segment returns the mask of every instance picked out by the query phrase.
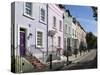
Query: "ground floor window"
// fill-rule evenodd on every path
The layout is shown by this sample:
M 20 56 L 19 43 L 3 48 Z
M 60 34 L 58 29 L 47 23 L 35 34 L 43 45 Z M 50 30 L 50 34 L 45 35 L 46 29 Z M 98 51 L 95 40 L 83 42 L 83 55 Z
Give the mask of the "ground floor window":
M 66 38 L 64 38 L 64 48 L 66 51 L 67 46 L 66 42 L 67 44 L 66 39 Z
M 40 47 L 44 46 L 43 45 L 43 32 L 39 31 L 37 31 L 37 38 L 35 39 L 37 39 L 36 43 L 37 41 L 37 46 Z
M 61 47 L 61 37 L 59 35 L 58 40 L 58 47 Z

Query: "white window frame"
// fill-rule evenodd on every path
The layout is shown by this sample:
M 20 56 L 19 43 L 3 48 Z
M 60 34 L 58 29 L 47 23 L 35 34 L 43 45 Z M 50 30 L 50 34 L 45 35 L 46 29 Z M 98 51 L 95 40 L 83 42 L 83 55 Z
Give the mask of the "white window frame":
M 66 33 L 68 33 L 68 32 L 67 28 L 68 30 L 67 26 L 68 27 L 66 23 L 65 28 Z
M 63 21 L 59 20 L 59 31 L 62 31 L 62 22 Z
M 40 8 L 40 21 L 44 23 L 46 22 L 46 10 L 44 8 Z M 44 10 L 44 16 L 42 15 L 41 14 L 41 10 Z M 41 17 L 44 17 L 44 21 L 43 21 Z
M 71 36 L 71 27 L 68 28 L 68 32 Z
M 58 47 L 61 47 L 61 38 L 62 37 L 58 36 Z
M 43 42 L 43 38 L 44 34 L 43 35 L 43 30 L 37 29 L 36 29 L 36 47 L 39 48 L 43 48 L 44 44 Z M 39 32 L 42 32 L 42 46 L 38 45 L 38 39 L 37 38 L 38 38 L 37 34 L 38 35 L 37 33 Z
M 57 19 L 54 15 L 53 17 L 53 27 L 56 28 L 57 20 Z M 55 21 L 55 22 L 54 23 L 54 21 Z
M 24 2 L 24 7 L 23 5 L 24 12 L 24 16 L 28 17 L 32 19 L 34 19 L 33 14 L 33 3 L 31 2 L 29 3 L 32 3 L 31 11 L 31 15 L 27 14 L 26 11 L 26 3 L 28 2 Z

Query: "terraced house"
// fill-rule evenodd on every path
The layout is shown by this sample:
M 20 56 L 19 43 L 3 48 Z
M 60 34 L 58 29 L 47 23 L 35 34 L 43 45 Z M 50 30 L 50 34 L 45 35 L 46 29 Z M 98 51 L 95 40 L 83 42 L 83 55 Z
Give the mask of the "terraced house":
M 17 62 L 21 67 L 21 63 L 25 63 L 29 64 L 27 63 L 30 61 L 29 58 L 27 57 L 32 56 L 33 56 L 40 60 L 40 61 L 44 61 L 43 58 L 46 54 L 47 48 L 47 39 L 46 41 L 47 37 L 47 4 L 38 3 L 24 2 L 15 2 L 13 3 L 12 4 L 12 9 L 11 14 L 12 12 L 11 16 L 12 20 L 11 22 L 12 26 L 12 39 L 13 39 L 11 44 L 13 48 L 12 51 L 12 56 L 15 56 L 15 59 L 18 60 Z M 18 66 L 14 66 L 18 68 L 14 71 L 18 72 L 21 71 L 21 68 Z M 25 60 L 27 59 L 26 58 L 28 59 L 29 61 Z M 22 61 L 24 62 L 20 62 L 21 61 Z M 30 65 L 27 65 L 27 67 L 28 66 Z
M 65 10 L 64 13 L 64 50 L 68 50 L 70 55 L 72 54 L 72 33 L 73 35 L 72 30 L 72 25 L 73 19 L 69 11 L 70 10 Z
M 48 7 L 48 30 L 49 34 L 48 39 L 48 50 L 52 52 L 57 52 L 58 50 L 58 53 L 63 54 L 63 16 L 64 12 L 63 11 L 63 7 L 62 9 L 60 5 L 53 4 L 49 4 Z M 53 38 L 52 36 L 53 33 Z M 53 50 L 52 48 L 53 45 Z
M 76 44 L 77 45 L 76 47 L 77 47 L 77 49 L 79 49 L 80 50 L 84 48 L 87 48 L 87 43 L 86 43 L 86 32 L 83 27 L 80 24 L 77 20 L 74 20 L 74 23 L 76 25 L 76 39 L 78 40 L 76 42 L 77 44 Z M 80 48 L 82 48 L 80 49 Z

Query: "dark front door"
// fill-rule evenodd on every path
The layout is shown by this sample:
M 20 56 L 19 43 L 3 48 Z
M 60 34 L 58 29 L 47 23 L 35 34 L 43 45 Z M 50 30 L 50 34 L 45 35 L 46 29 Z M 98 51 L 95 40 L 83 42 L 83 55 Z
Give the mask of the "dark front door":
M 20 31 L 20 56 L 24 56 L 25 54 L 25 31 Z

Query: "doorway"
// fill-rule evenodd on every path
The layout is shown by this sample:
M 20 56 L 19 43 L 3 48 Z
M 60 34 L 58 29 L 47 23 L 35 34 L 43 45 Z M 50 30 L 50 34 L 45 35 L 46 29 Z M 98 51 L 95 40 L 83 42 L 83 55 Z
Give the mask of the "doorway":
M 25 42 L 25 38 L 26 32 L 25 34 L 25 29 L 21 28 L 20 29 L 20 56 L 24 56 L 25 54 L 25 48 L 26 50 L 25 44 L 26 46 Z

